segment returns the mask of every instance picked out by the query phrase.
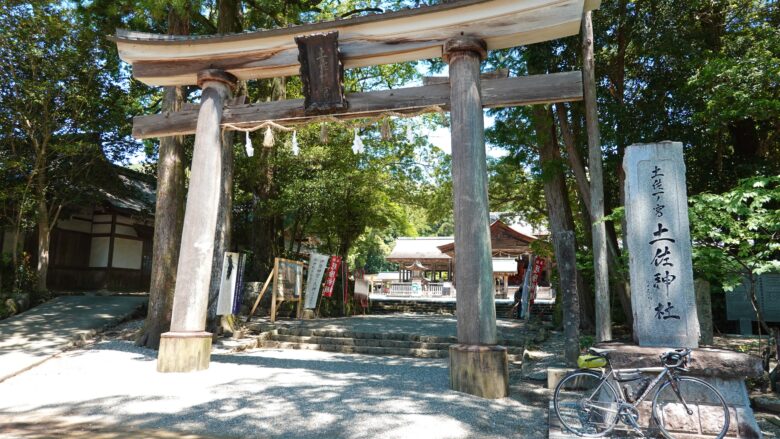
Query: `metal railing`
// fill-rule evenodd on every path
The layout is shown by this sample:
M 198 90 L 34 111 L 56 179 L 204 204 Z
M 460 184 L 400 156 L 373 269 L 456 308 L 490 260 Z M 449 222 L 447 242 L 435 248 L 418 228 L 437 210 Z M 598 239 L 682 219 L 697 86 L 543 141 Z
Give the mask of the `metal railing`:
M 389 288 L 387 288 L 387 283 L 380 293 L 387 296 L 406 297 L 440 297 L 444 295 L 444 283 L 429 283 L 424 285 L 420 284 L 394 282 L 389 284 Z M 454 289 L 450 289 L 450 291 L 454 291 Z

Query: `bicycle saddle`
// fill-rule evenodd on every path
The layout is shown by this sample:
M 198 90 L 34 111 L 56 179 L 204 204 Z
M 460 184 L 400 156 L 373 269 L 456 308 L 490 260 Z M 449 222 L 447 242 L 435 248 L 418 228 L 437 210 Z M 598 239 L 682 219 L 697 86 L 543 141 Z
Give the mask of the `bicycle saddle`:
M 606 357 L 609 353 L 610 352 L 614 351 L 616 349 L 610 348 L 598 348 L 592 347 L 588 349 L 588 353 L 601 357 Z

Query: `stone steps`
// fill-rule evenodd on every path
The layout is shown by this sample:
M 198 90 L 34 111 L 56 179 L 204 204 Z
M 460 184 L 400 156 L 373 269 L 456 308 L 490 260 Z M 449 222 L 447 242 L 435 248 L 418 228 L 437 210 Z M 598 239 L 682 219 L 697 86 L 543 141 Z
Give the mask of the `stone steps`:
M 377 300 L 371 301 L 370 310 L 370 314 L 418 313 L 416 314 L 456 314 L 456 304 L 454 301 L 450 302 L 431 302 L 417 301 L 410 299 L 389 299 L 387 300 Z M 500 317 L 508 317 L 512 308 L 512 303 L 495 303 L 496 315 Z
M 367 339 L 339 337 L 307 336 L 285 335 L 278 334 L 271 336 L 273 340 L 277 341 L 316 344 L 329 344 L 347 346 L 372 346 L 394 348 L 400 348 L 436 350 L 447 350 L 452 343 L 434 343 L 414 341 L 379 339 Z
M 335 344 L 321 344 L 290 342 L 272 340 L 258 341 L 258 348 L 318 350 L 332 352 L 355 354 L 380 355 L 393 355 L 420 358 L 446 358 L 448 355 L 447 351 L 431 349 L 422 349 L 400 348 L 372 346 L 341 345 Z
M 457 337 L 451 336 L 433 336 L 404 333 L 397 333 L 359 332 L 335 330 L 327 330 L 307 328 L 294 328 L 267 324 L 265 325 L 256 325 L 251 328 L 262 334 L 268 334 L 284 336 L 311 337 L 321 337 L 337 339 L 371 340 L 390 341 L 401 341 L 444 345 L 440 347 L 447 349 L 449 345 L 458 343 Z M 504 339 L 499 339 L 497 344 L 507 347 L 523 348 L 525 345 L 525 340 Z
M 414 334 L 394 333 L 369 333 L 301 328 L 269 327 L 257 337 L 256 347 L 271 349 L 299 349 L 356 354 L 379 355 L 393 355 L 418 358 L 447 358 L 449 354 L 449 346 L 458 342 L 455 337 L 428 336 Z M 508 343 L 499 343 L 508 348 L 509 361 L 513 363 L 521 360 L 524 350 L 522 341 L 501 340 Z

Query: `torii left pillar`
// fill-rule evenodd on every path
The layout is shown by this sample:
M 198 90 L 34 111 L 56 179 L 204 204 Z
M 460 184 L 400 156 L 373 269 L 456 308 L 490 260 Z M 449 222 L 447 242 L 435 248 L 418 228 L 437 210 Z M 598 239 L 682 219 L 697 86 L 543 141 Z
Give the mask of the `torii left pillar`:
M 455 228 L 457 293 L 457 343 L 449 348 L 451 389 L 492 399 L 506 397 L 509 393 L 507 348 L 497 345 L 496 317 L 494 299 L 491 241 L 489 228 L 488 185 L 480 78 L 480 62 L 486 55 L 485 41 L 465 36 L 448 40 L 444 46 L 444 60 L 449 63 L 450 78 L 452 162 Z
M 170 333 L 162 333 L 157 365 L 158 372 L 188 372 L 207 369 L 209 365 L 212 338 L 212 334 L 205 331 L 216 227 L 222 182 L 221 167 L 221 123 L 224 103 L 238 80 L 232 74 L 219 70 L 205 70 L 198 73 L 198 85 L 202 88 L 201 103 L 197 123 L 189 189 L 186 206 L 174 298 Z

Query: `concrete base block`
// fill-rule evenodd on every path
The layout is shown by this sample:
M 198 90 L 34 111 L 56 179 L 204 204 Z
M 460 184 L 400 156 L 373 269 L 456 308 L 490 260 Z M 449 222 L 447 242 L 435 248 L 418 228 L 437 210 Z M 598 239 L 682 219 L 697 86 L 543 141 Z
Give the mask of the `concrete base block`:
M 509 395 L 509 373 L 507 348 L 495 345 L 473 345 L 457 344 L 450 346 L 449 351 L 451 389 L 489 399 L 496 399 L 505 397 Z
M 158 355 L 157 368 L 157 372 L 190 372 L 208 369 L 210 360 L 212 337 L 211 333 L 201 331 L 199 332 L 168 332 L 161 335 L 160 347 Z
M 749 408 L 741 407 L 730 407 L 730 423 L 729 428 L 724 439 L 758 439 L 762 437 L 761 433 Z M 711 439 L 715 433 L 708 430 L 707 426 L 694 426 L 686 415 L 681 415 L 678 420 L 674 435 L 674 439 Z M 549 428 L 548 439 L 579 439 L 580 437 L 564 428 L 560 422 L 554 409 L 552 399 L 549 403 Z M 637 407 L 640 415 L 639 423 L 646 437 L 663 437 L 656 424 L 651 418 L 651 402 L 644 402 Z M 614 438 L 629 438 L 634 439 L 639 436 L 621 422 L 619 422 L 609 437 Z M 674 423 L 674 421 L 667 419 L 667 423 Z
M 302 319 L 305 320 L 315 319 L 316 317 L 315 310 L 309 309 L 303 309 L 302 314 Z
M 554 389 L 563 378 L 566 374 L 574 370 L 573 368 L 547 368 L 547 389 Z

